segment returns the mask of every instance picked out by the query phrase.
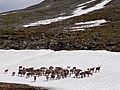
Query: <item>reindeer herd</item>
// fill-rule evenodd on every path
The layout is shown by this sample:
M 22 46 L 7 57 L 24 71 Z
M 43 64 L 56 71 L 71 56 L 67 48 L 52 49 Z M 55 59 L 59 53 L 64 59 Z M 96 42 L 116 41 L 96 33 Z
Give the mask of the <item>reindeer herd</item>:
M 35 69 L 32 67 L 28 68 L 22 67 L 24 66 L 19 66 L 18 68 L 18 72 L 16 73 L 17 72 L 12 72 L 12 76 L 15 76 L 15 74 L 19 74 L 17 75 L 23 77 L 23 76 L 27 78 L 32 77 L 34 77 L 34 81 L 36 81 L 36 77 L 45 76 L 47 81 L 53 79 L 51 80 L 56 80 L 63 79 L 69 77 L 79 78 L 83 78 L 91 76 L 95 73 L 100 72 L 101 66 L 94 67 L 90 68 L 88 68 L 85 70 L 84 71 L 76 67 L 72 67 L 72 68 L 69 66 L 66 67 L 68 68 L 57 67 L 49 66 L 48 68 L 44 67 L 40 67 L 39 69 Z M 7 69 L 3 72 L 6 74 L 9 70 Z

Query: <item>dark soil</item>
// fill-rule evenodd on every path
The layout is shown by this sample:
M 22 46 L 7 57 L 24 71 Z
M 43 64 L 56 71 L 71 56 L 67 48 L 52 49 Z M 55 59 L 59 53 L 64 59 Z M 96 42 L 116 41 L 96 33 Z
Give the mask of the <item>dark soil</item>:
M 0 90 L 49 90 L 42 87 L 35 87 L 27 85 L 21 84 L 16 84 L 10 83 L 12 84 L 8 83 L 0 83 Z

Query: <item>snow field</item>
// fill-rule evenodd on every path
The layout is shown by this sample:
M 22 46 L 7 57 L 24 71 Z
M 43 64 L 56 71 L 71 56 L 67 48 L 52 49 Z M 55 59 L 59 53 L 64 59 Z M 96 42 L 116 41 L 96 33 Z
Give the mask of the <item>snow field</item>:
M 104 51 L 61 51 L 44 50 L 32 50 L 34 51 L 26 50 L 17 51 L 15 50 L 11 50 L 5 51 L 7 50 L 1 50 L 0 53 L 0 82 L 17 83 L 26 84 L 34 86 L 40 86 L 45 87 L 52 88 L 56 90 L 119 90 L 120 88 L 120 84 L 119 86 L 120 81 L 120 77 L 119 79 L 120 74 L 119 70 L 120 66 L 120 53 Z M 48 67 L 52 65 L 53 66 L 60 66 L 66 68 L 67 66 L 71 66 L 71 67 L 75 66 L 78 68 L 82 68 L 80 69 L 85 70 L 90 67 L 95 67 L 99 65 L 101 65 L 102 66 L 101 71 L 100 73 L 96 73 L 92 76 L 81 79 L 80 77 L 80 79 L 69 77 L 65 79 L 57 80 L 52 80 L 46 81 L 45 77 L 37 77 L 37 81 L 35 82 L 33 82 L 33 77 L 29 78 L 26 79 L 25 77 L 11 76 L 11 72 L 13 71 L 17 71 L 19 65 L 25 66 L 28 67 L 33 67 L 38 68 L 43 66 Z M 9 68 L 10 72 L 9 70 L 8 74 L 4 74 L 4 70 L 6 69 Z

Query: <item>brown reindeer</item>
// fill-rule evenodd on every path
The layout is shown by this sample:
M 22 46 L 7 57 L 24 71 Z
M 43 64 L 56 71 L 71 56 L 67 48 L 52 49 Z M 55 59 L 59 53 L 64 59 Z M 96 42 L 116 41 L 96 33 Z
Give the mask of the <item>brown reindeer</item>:
M 56 79 L 61 79 L 61 73 L 57 73 Z
M 57 76 L 56 79 L 61 79 L 61 77 L 65 76 L 63 75 L 64 71 L 63 73 L 63 68 L 59 67 L 56 67 L 55 70 L 54 70 Z
M 53 71 L 52 70 L 50 79 L 53 79 L 54 81 L 55 77 L 55 72 Z
M 75 68 L 77 67 L 73 67 L 71 70 L 69 65 L 67 68 L 68 69 L 65 69 L 61 67 L 55 67 L 51 66 L 47 69 L 46 67 L 41 67 L 38 69 L 34 69 L 33 67 L 29 68 L 24 68 L 23 66 L 19 66 L 18 76 L 19 75 L 23 76 L 26 75 L 26 78 L 31 76 L 32 77 L 33 76 L 34 77 L 34 81 L 36 81 L 35 77 L 36 78 L 38 76 L 45 76 L 47 81 L 49 80 L 49 78 L 53 80 L 56 79 L 62 79 L 63 77 L 63 79 L 68 77 L 70 74 L 70 77 L 72 73 L 73 74 L 75 78 L 79 78 L 90 77 L 88 76 L 93 75 L 94 72 L 100 72 L 100 70 L 101 66 L 99 66 L 95 68 L 96 67 L 89 68 L 85 71 L 81 72 L 83 71 L 80 69 Z M 15 72 L 13 72 L 12 75 L 13 77 L 15 74 Z M 5 72 L 8 72 L 8 70 L 7 68 Z

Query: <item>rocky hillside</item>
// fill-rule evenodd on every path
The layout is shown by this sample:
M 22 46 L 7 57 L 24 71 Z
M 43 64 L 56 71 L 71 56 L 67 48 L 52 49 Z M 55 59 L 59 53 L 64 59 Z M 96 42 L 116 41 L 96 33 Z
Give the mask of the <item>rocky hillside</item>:
M 20 10 L 13 11 L 0 14 L 0 49 L 44 49 L 63 50 L 99 50 L 120 51 L 120 5 L 119 7 L 120 1 L 118 0 L 87 0 L 45 0 L 45 1 L 39 4 Z M 100 8 L 101 6 L 99 5 L 103 5 L 105 7 Z

